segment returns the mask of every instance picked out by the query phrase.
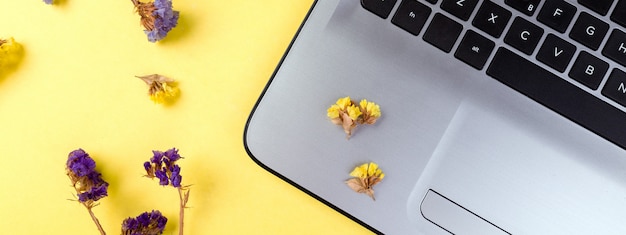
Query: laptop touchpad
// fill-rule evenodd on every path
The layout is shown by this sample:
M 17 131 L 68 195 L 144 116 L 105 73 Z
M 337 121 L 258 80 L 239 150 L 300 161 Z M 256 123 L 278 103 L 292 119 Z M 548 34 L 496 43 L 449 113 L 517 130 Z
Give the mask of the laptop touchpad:
M 429 190 L 421 204 L 421 214 L 429 221 L 447 231 L 453 234 L 502 235 L 511 234 L 501 229 L 490 222 L 440 194 L 432 190 Z
M 446 223 L 446 229 L 459 229 L 462 224 L 452 217 L 459 216 L 458 221 L 470 221 L 465 224 L 473 228 L 481 228 L 488 221 L 512 234 L 624 234 L 626 230 L 623 220 L 626 216 L 626 201 L 623 197 L 626 193 L 626 160 L 623 150 L 529 99 L 495 83 L 484 83 L 490 88 L 484 92 L 478 92 L 464 101 L 457 111 L 412 193 L 408 207 L 410 218 L 421 220 L 419 226 L 442 230 L 423 218 L 437 215 L 427 211 L 423 217 L 419 210 L 428 209 L 434 212 L 435 208 L 424 208 L 421 204 L 423 200 L 433 200 L 429 188 L 454 201 L 447 203 L 439 197 L 439 208 L 448 208 L 449 212 L 437 216 L 435 223 Z M 472 213 L 484 219 L 472 218 Z

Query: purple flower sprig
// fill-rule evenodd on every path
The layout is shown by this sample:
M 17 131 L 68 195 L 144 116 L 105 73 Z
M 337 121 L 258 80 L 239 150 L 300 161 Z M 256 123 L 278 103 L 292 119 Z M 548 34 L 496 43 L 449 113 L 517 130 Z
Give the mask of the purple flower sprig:
M 145 28 L 144 32 L 147 36 L 149 41 L 154 43 L 162 39 L 177 25 L 179 17 L 179 12 L 173 10 L 172 4 L 171 0 L 156 0 L 153 2 L 142 2 L 138 0 L 131 0 L 135 7 L 136 11 L 141 17 L 140 21 L 142 26 Z
M 150 212 L 145 212 L 134 218 L 129 217 L 123 221 L 121 235 L 158 235 L 163 234 L 166 224 L 168 220 L 158 210 L 154 210 Z
M 53 0 L 43 0 L 43 2 L 49 5 L 52 5 L 53 4 Z
M 182 158 L 178 153 L 178 149 L 173 148 L 164 152 L 156 150 L 153 150 L 153 157 L 148 161 L 144 162 L 143 166 L 146 171 L 146 177 L 153 179 L 158 177 L 160 186 L 166 186 L 170 185 L 178 190 L 180 202 L 179 203 L 179 235 L 183 235 L 184 219 L 184 210 L 188 201 L 190 191 L 189 186 L 182 186 L 182 175 L 180 174 L 181 168 L 176 162 Z
M 98 205 L 97 201 L 109 195 L 107 191 L 109 184 L 102 179 L 102 174 L 95 170 L 96 164 L 94 160 L 83 149 L 78 149 L 69 153 L 67 162 L 66 163 L 66 173 L 70 179 L 74 188 L 76 191 L 79 202 L 86 207 L 91 217 L 101 234 L 104 235 L 105 233 L 101 225 L 92 210 L 92 208 Z

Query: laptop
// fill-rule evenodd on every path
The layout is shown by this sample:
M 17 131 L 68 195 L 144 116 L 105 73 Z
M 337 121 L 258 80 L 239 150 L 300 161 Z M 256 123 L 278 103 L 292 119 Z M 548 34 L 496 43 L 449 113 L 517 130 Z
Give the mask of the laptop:
M 244 134 L 245 146 L 251 158 L 263 168 L 376 233 L 387 234 L 626 234 L 626 0 L 318 0 L 314 4 L 251 113 Z M 326 114 L 329 107 L 346 96 L 357 104 L 363 99 L 379 104 L 381 115 L 373 125 L 357 125 L 348 139 L 342 126 L 334 124 Z M 386 176 L 373 187 L 375 199 L 354 191 L 345 184 L 354 168 L 373 161 Z

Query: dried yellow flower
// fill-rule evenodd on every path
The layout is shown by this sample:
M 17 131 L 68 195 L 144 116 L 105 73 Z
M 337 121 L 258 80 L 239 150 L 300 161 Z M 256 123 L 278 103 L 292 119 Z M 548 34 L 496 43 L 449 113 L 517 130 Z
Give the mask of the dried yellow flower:
M 331 120 L 332 123 L 342 126 L 348 138 L 350 138 L 352 132 L 356 126 L 356 121 L 361 114 L 361 111 L 348 96 L 348 97 L 341 98 L 327 110 L 327 115 Z
M 9 65 L 15 63 L 19 60 L 20 56 L 19 52 L 21 48 L 19 44 L 15 42 L 15 40 L 11 37 L 7 39 L 0 39 L 0 67 L 4 66 L 5 65 Z
M 332 105 L 327 110 L 327 115 L 333 124 L 340 125 L 343 127 L 348 139 L 350 138 L 354 129 L 356 128 L 357 124 L 374 124 L 381 115 L 380 106 L 372 102 L 369 102 L 365 99 L 360 102 L 359 106 L 356 106 L 355 102 L 351 100 L 349 96 L 348 97 L 340 98 Z
M 360 124 L 374 124 L 381 115 L 380 106 L 373 102 L 368 102 L 367 100 L 363 99 L 360 103 L 360 108 L 363 114 L 362 119 L 358 120 Z
M 174 84 L 174 80 L 165 76 L 157 74 L 150 74 L 152 75 L 140 76 L 135 76 L 145 82 L 149 86 L 149 90 L 148 94 L 149 94 L 151 100 L 156 103 L 163 103 L 169 99 L 176 97 L 178 93 L 178 88 Z
M 385 175 L 376 163 L 370 162 L 371 163 L 366 163 L 356 167 L 350 174 L 353 178 L 346 181 L 346 184 L 354 191 L 358 193 L 362 193 L 366 194 L 375 200 L 373 186 L 381 182 Z

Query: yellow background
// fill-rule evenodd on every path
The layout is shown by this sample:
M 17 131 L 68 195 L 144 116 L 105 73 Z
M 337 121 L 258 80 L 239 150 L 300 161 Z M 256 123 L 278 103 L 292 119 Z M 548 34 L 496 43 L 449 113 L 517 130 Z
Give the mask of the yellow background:
M 0 0 L 0 38 L 13 37 L 24 47 L 24 54 L 18 68 L 0 73 L 0 234 L 99 234 L 84 208 L 73 200 L 73 191 L 64 170 L 68 152 L 82 147 L 97 161 L 97 167 L 110 184 L 109 193 L 94 210 L 108 234 L 119 234 L 121 222 L 124 218 L 152 209 L 159 209 L 170 219 L 164 234 L 177 234 L 178 195 L 174 188 L 158 186 L 158 182 L 144 177 L 142 163 L 151 157 L 151 149 L 164 150 L 174 147 L 180 148 L 183 184 L 192 184 L 189 208 L 186 212 L 185 234 L 371 234 L 367 230 L 267 172 L 253 162 L 244 151 L 242 136 L 247 116 L 309 8 L 313 0 L 173 0 L 174 9 L 180 11 L 179 25 L 162 41 L 154 44 L 147 41 L 130 0 L 56 0 L 56 5 L 46 5 L 40 0 Z M 159 73 L 178 80 L 181 97 L 172 105 L 156 105 L 147 97 L 147 85 L 133 76 Z M 285 107 L 285 112 L 290 112 L 293 107 Z

